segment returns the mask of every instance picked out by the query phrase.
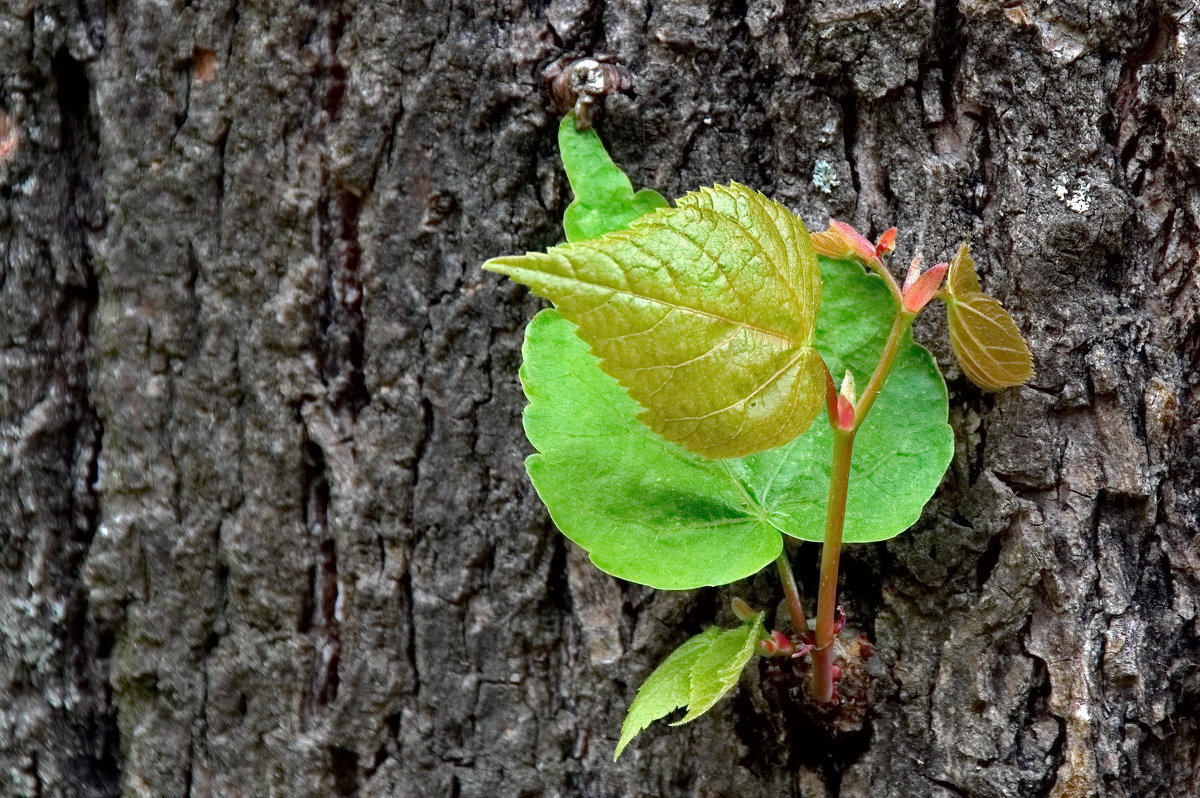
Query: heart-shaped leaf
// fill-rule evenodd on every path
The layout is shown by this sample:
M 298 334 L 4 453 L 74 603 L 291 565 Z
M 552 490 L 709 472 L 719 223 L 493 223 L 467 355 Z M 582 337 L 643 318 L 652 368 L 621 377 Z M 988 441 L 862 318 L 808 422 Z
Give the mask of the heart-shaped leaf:
M 708 461 L 662 438 L 637 419 L 639 408 L 617 382 L 603 372 L 571 324 L 554 311 L 545 309 L 531 320 L 526 331 L 520 375 L 529 403 L 524 412 L 525 433 L 539 453 L 525 460 L 532 481 L 560 531 L 591 553 L 591 559 L 602 570 L 626 579 L 664 589 L 685 589 L 731 582 L 756 572 L 778 555 L 783 541 L 767 521 L 752 514 L 721 461 Z
M 506 275 L 553 301 L 563 316 L 575 323 L 605 371 L 617 379 L 644 409 L 639 418 L 660 435 L 710 459 L 739 457 L 785 444 L 807 429 L 822 406 L 824 368 L 812 345 L 821 289 L 816 257 L 803 223 L 783 206 L 744 186 L 734 184 L 698 190 L 680 199 L 675 208 L 661 209 L 603 237 L 552 248 L 546 252 L 492 259 L 483 267 Z
M 571 324 L 554 311 L 542 311 L 527 328 L 521 377 L 529 402 L 524 418 L 526 433 L 539 453 L 526 460 L 533 483 L 559 529 L 589 552 L 597 567 L 625 579 L 663 589 L 683 589 L 727 583 L 757 572 L 780 554 L 783 533 L 807 540 L 821 540 L 830 469 L 831 431 L 824 419 L 784 447 L 735 460 L 709 461 L 665 440 L 637 421 L 638 407 L 616 381 L 604 374 Z M 946 390 L 930 354 L 909 340 L 902 345 L 892 373 L 856 439 L 847 506 L 845 541 L 868 542 L 894 537 L 914 522 L 937 486 L 953 454 Z M 824 261 L 821 265 L 825 290 L 815 343 L 835 374 L 849 370 L 865 385 L 884 344 L 895 304 L 883 283 L 854 264 Z
M 999 302 L 983 293 L 968 247 L 964 243 L 951 262 L 947 284 L 950 296 L 947 300 L 948 326 L 952 347 L 959 365 L 970 380 L 984 389 L 996 391 L 1028 382 L 1034 375 L 1031 353 L 1015 322 Z

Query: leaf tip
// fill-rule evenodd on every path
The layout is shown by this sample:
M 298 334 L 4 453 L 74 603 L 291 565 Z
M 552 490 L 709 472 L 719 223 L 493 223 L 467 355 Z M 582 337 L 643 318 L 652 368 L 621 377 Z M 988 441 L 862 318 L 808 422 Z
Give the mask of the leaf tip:
M 947 279 L 947 287 L 951 294 L 956 296 L 972 292 L 982 292 L 982 288 L 970 250 L 969 245 L 964 241 L 950 261 Z
M 881 258 L 891 254 L 894 250 L 896 245 L 897 231 L 897 227 L 892 227 L 880 235 L 876 243 L 874 251 L 876 256 Z
M 734 614 L 740 620 L 744 622 L 751 622 L 756 618 L 758 614 L 750 604 L 740 597 L 734 596 L 731 601 L 731 607 Z

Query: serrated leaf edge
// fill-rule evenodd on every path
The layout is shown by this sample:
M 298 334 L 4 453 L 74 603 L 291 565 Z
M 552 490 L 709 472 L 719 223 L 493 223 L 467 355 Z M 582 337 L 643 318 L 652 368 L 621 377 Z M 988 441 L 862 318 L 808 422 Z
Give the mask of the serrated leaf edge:
M 628 710 L 613 757 L 615 761 L 637 734 L 656 720 L 683 706 L 688 706 L 688 713 L 684 718 L 668 725 L 677 726 L 692 721 L 706 712 L 735 687 L 744 667 L 753 658 L 759 639 L 766 634 L 763 622 L 765 614 L 760 612 L 753 620 L 728 630 L 712 627 L 691 638 L 670 654 L 643 682 Z M 684 658 L 694 659 L 688 669 L 688 699 L 669 699 L 675 705 L 653 718 L 643 719 L 631 724 L 640 701 L 647 700 L 650 694 L 647 689 L 660 674 L 666 674 L 669 665 L 676 665 Z M 716 694 L 706 698 L 699 707 L 692 707 L 692 698 L 695 694 L 695 673 L 700 662 L 724 636 L 745 634 L 745 642 L 721 673 L 724 685 Z
M 639 688 L 626 713 L 625 719 L 622 725 L 620 737 L 613 756 L 614 762 L 638 733 L 656 720 L 660 719 L 676 709 L 687 705 L 687 696 L 683 695 L 676 699 L 669 699 L 675 705 L 665 709 L 654 717 L 633 720 L 640 705 L 650 699 L 655 686 L 655 678 L 664 678 L 669 668 L 688 658 L 699 658 L 707 649 L 711 643 L 720 637 L 722 630 L 717 627 L 711 627 L 700 634 L 690 638 L 677 648 L 652 671 Z M 687 668 L 688 677 L 684 692 L 690 694 L 690 678 L 691 664 Z

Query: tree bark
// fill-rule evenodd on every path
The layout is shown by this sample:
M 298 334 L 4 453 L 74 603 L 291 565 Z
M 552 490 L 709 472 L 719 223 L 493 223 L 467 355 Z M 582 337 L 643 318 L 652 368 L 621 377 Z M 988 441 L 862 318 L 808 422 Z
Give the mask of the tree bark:
M 0 793 L 16 796 L 789 796 L 853 798 L 1200 795 L 1198 387 L 1200 284 L 1200 16 L 1191 0 L 844 0 L 672 3 L 584 0 L 498 4 L 11 1 L 0 10 L 0 724 Z M 569 191 L 558 163 L 544 67 L 564 53 L 608 53 L 635 75 L 635 93 L 610 97 L 599 129 L 635 182 L 674 197 L 700 185 L 739 180 L 783 202 L 819 229 L 834 215 L 873 233 L 899 225 L 898 262 L 944 260 L 969 237 L 987 289 L 1011 309 L 1031 341 L 1039 374 L 1030 386 L 991 396 L 974 389 L 952 364 L 940 319 L 918 328 L 947 373 L 959 451 L 940 492 L 916 527 L 890 543 L 849 548 L 841 593 L 852 622 L 876 642 L 864 730 L 836 738 L 787 724 L 750 672 L 735 697 L 692 725 L 648 729 L 617 764 L 610 761 L 620 722 L 638 684 L 671 649 L 709 623 L 730 623 L 730 595 L 773 607 L 782 597 L 772 571 L 727 588 L 666 594 L 605 577 L 554 530 L 524 475 L 518 370 L 523 326 L 539 305 L 525 290 L 478 269 L 485 258 L 554 244 Z M 812 596 L 818 548 L 804 543 L 792 553 Z

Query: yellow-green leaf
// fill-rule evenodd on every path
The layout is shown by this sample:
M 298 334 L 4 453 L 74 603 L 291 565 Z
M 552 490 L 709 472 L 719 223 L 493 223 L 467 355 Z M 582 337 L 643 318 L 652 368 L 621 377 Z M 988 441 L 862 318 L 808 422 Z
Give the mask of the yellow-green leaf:
M 947 298 L 948 322 L 951 344 L 960 367 L 970 380 L 984 389 L 995 391 L 1025 383 L 1033 377 L 1032 355 L 1013 319 L 998 301 L 984 294 L 968 246 L 964 243 L 950 262 L 946 287 L 951 297 Z
M 698 190 L 680 199 L 675 208 L 663 208 L 603 237 L 551 248 L 547 252 L 492 259 L 483 266 L 527 285 L 536 293 L 553 301 L 562 315 L 574 323 L 605 371 L 618 380 L 644 409 L 638 418 L 664 437 L 710 459 L 739 457 L 785 444 L 806 430 L 823 405 L 823 365 L 813 346 L 821 286 L 816 255 L 802 221 L 779 204 L 737 183 Z
M 613 756 L 615 761 L 634 737 L 651 723 L 688 704 L 691 693 L 691 671 L 696 663 L 722 633 L 721 629 L 713 627 L 690 639 L 677 649 L 655 669 L 638 690 L 622 725 L 620 737 Z
M 995 391 L 1025 383 L 1033 377 L 1032 355 L 1013 320 L 997 300 L 978 292 L 969 292 L 962 295 L 953 296 L 947 303 L 950 339 L 956 358 L 965 374 L 972 382 L 985 389 Z
M 698 656 L 691 668 L 688 711 L 683 718 L 669 725 L 676 726 L 688 723 L 708 711 L 727 693 L 735 687 L 746 664 L 753 658 L 759 637 L 763 635 L 763 614 L 759 613 L 753 621 L 723 632 Z
M 982 287 L 977 274 L 974 262 L 967 244 L 963 243 L 958 251 L 951 260 L 947 277 L 947 289 L 954 297 L 970 293 L 983 293 Z

